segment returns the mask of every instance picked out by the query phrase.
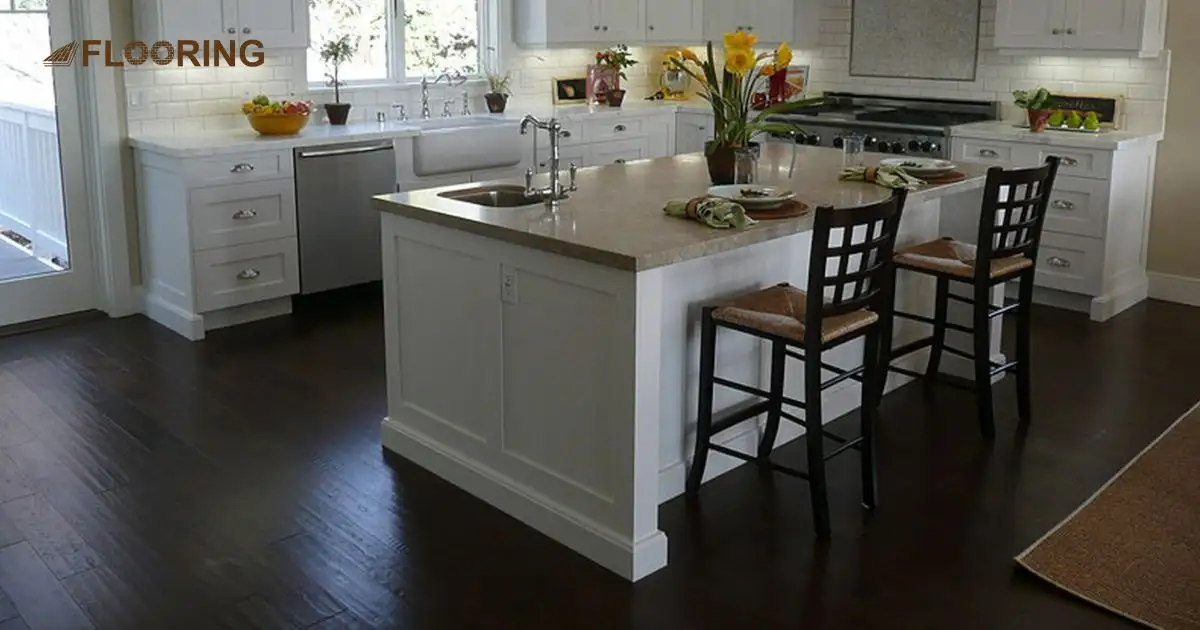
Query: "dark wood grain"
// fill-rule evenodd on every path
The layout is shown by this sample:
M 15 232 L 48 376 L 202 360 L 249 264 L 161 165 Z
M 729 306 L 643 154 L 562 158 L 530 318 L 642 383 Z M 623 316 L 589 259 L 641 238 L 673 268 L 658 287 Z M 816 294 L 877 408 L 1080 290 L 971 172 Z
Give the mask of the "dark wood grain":
M 1133 628 L 1128 623 L 1067 597 L 1016 571 L 1012 557 L 1074 509 L 1197 400 L 1195 348 L 1200 347 L 1200 310 L 1149 303 L 1100 326 L 1076 314 L 1038 307 L 1033 314 L 1034 400 L 1039 419 L 1026 433 L 1018 433 L 1013 383 L 996 386 L 998 440 L 990 446 L 979 438 L 971 395 L 940 388 L 930 402 L 911 386 L 887 397 L 880 412 L 880 508 L 866 516 L 860 508 L 855 461 L 831 461 L 829 493 L 835 531 L 827 544 L 814 544 L 806 485 L 741 469 L 709 484 L 698 507 L 674 500 L 660 509 L 661 526 L 669 536 L 671 565 L 633 586 L 379 446 L 379 423 L 386 410 L 381 307 L 371 290 L 303 300 L 294 316 L 217 332 L 201 343 L 190 343 L 142 318 L 84 323 L 0 340 L 0 630 L 87 627 L 117 630 L 255 628 L 362 630 L 369 628 L 681 630 L 741 628 L 1027 630 L 1031 628 L 1106 630 Z M 779 450 L 782 463 L 803 466 L 804 448 L 796 443 Z

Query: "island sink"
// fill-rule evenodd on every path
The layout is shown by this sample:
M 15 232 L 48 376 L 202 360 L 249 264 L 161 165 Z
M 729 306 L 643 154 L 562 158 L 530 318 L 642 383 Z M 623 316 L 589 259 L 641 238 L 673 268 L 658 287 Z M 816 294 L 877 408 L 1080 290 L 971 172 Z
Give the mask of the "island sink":
M 440 193 L 439 196 L 448 199 L 481 206 L 497 208 L 516 208 L 537 205 L 541 199 L 526 197 L 524 187 L 512 185 L 494 185 Z

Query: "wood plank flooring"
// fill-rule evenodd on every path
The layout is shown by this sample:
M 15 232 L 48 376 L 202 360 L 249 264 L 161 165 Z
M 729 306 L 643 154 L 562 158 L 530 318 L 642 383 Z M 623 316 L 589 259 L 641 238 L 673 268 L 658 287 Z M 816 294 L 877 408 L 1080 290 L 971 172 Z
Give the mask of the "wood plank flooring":
M 1000 436 L 993 446 L 980 442 L 969 395 L 945 388 L 930 403 L 912 386 L 888 397 L 883 411 L 880 510 L 867 515 L 858 507 L 857 461 L 840 458 L 831 468 L 834 539 L 814 543 L 805 484 L 740 470 L 705 487 L 700 503 L 671 502 L 660 510 L 672 565 L 634 587 L 379 447 L 379 423 L 386 409 L 381 308 L 374 291 L 356 291 L 305 302 L 296 316 L 219 332 L 194 345 L 141 318 L 79 324 L 0 340 L 0 630 L 139 629 L 556 629 L 840 628 L 1024 630 L 1038 628 L 1105 630 L 1132 626 L 1056 592 L 1018 572 L 1012 557 L 1065 516 L 1200 398 L 1195 359 L 1200 343 L 1200 310 L 1159 303 L 1145 304 L 1103 326 L 1062 310 L 1040 309 L 1035 313 L 1035 423 L 1027 433 L 1017 432 L 1011 383 L 999 386 Z M 784 457 L 801 466 L 803 449 L 793 444 Z

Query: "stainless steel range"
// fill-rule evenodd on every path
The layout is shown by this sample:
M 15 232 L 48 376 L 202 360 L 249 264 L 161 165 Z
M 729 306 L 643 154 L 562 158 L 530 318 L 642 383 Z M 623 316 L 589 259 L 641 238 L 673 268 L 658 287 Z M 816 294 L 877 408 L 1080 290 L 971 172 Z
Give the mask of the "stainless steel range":
M 880 153 L 905 154 L 949 158 L 951 128 L 956 125 L 1000 119 L 1000 104 L 996 102 L 877 96 L 828 91 L 825 103 L 800 110 L 793 114 L 774 116 L 772 120 L 787 121 L 797 125 L 804 131 L 794 140 L 805 145 L 841 148 L 845 137 L 853 134 L 864 137 L 865 150 Z M 775 140 L 789 140 L 788 136 L 774 135 Z

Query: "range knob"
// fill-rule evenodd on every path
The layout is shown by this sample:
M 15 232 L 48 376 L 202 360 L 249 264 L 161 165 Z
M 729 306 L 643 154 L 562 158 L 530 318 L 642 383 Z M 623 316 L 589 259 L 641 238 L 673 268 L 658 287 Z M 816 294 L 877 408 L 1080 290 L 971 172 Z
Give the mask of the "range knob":
M 905 145 L 901 142 L 898 141 L 891 144 L 891 150 L 893 153 L 902 154 L 907 152 Z
M 907 147 L 909 152 L 916 152 L 921 151 L 921 144 L 918 140 L 914 139 L 909 141 Z
M 889 143 L 885 142 L 877 142 L 875 149 L 875 151 L 883 153 L 888 153 L 891 149 Z
M 811 134 L 806 138 L 807 144 L 815 146 L 820 146 L 822 138 L 819 134 Z
M 926 153 L 940 153 L 942 148 L 940 144 L 935 142 L 929 141 L 924 141 L 921 146 L 921 150 Z
M 832 142 L 832 146 L 839 149 L 843 148 L 844 144 L 844 139 L 840 136 L 836 136 Z
M 875 147 L 879 142 L 878 138 L 871 136 L 867 136 L 864 141 L 864 147 L 869 149 Z

